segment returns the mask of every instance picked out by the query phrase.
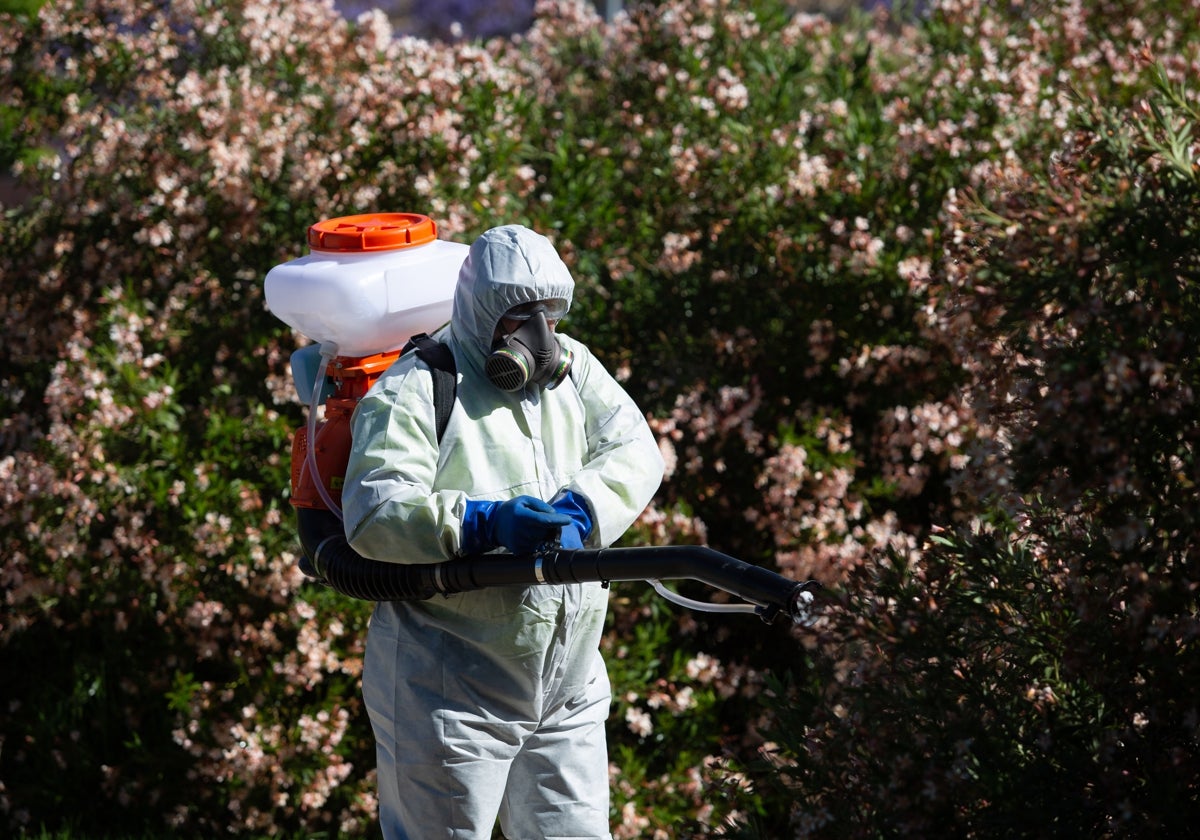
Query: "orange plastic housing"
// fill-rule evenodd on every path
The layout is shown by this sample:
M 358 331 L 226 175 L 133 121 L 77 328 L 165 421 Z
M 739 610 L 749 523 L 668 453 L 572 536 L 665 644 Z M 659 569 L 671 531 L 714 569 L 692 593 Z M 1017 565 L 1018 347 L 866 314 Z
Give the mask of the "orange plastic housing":
M 400 350 L 359 358 L 334 357 L 327 366 L 327 374 L 334 381 L 335 392 L 325 400 L 325 418 L 316 428 L 315 455 L 318 473 L 331 499 L 340 506 L 341 496 L 351 444 L 351 416 L 357 403 L 376 381 L 401 354 Z M 306 427 L 299 427 L 293 437 L 291 463 L 291 504 L 298 508 L 328 509 L 317 488 L 315 479 L 310 473 L 308 462 L 308 433 Z

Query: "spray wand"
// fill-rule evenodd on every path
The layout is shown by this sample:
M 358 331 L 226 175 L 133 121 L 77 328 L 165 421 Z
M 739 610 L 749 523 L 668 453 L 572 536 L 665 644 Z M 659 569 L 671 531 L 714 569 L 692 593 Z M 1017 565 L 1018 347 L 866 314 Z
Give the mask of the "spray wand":
M 663 546 L 592 549 L 570 549 L 549 545 L 527 556 L 500 553 L 462 557 L 431 564 L 400 564 L 377 561 L 362 557 L 347 544 L 340 522 L 327 511 L 299 509 L 299 534 L 305 557 L 301 564 L 305 574 L 345 595 L 366 600 L 418 600 L 499 586 L 521 586 L 624 581 L 648 581 L 663 596 L 688 608 L 719 612 L 752 612 L 769 624 L 781 614 L 790 617 L 794 623 L 811 624 L 814 593 L 822 587 L 816 580 L 798 582 L 704 546 Z M 745 604 L 712 604 L 687 599 L 661 586 L 661 580 L 694 579 L 743 599 Z

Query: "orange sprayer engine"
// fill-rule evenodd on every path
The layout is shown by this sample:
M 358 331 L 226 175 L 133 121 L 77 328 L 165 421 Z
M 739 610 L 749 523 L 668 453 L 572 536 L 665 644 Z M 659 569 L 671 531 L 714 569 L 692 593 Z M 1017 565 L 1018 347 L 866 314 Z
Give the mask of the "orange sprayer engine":
M 316 477 L 310 463 L 309 428 L 298 428 L 293 438 L 291 458 L 291 504 L 296 507 L 319 509 L 331 509 L 326 500 L 332 500 L 338 509 L 341 505 L 341 495 L 351 444 L 350 420 L 356 404 L 376 380 L 400 356 L 400 349 L 362 358 L 336 357 L 327 364 L 325 375 L 333 383 L 334 391 L 324 402 L 324 420 L 319 425 L 311 448 Z

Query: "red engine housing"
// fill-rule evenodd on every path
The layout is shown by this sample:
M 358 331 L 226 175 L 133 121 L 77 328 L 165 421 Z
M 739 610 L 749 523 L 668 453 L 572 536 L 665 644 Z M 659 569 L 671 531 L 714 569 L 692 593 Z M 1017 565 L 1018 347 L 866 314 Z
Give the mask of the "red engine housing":
M 335 391 L 324 402 L 324 419 L 318 423 L 314 442 L 317 477 L 310 473 L 308 457 L 308 427 L 298 427 L 293 436 L 291 460 L 291 503 L 294 507 L 329 510 L 318 489 L 317 480 L 321 481 L 330 497 L 339 507 L 351 445 L 351 417 L 357 403 L 374 383 L 401 354 L 401 349 L 361 358 L 334 357 L 327 365 L 326 374 L 334 382 Z

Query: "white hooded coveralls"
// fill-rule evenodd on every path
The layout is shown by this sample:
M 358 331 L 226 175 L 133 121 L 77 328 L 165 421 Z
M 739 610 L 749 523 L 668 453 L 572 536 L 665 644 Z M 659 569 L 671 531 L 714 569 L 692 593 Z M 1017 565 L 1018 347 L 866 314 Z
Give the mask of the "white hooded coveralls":
M 610 838 L 607 748 L 604 727 L 612 697 L 599 647 L 608 595 L 599 584 L 491 588 L 423 601 L 378 603 L 370 625 L 363 677 L 364 696 L 377 741 L 380 812 L 386 838 L 490 838 L 497 818 L 510 839 Z M 458 369 L 456 401 L 440 446 L 435 437 L 431 373 L 413 352 L 403 355 L 358 404 L 353 421 L 353 443 L 343 494 L 345 525 L 350 545 L 365 558 L 398 563 L 437 563 L 460 553 L 466 500 L 505 500 L 525 494 L 549 501 L 563 489 L 585 498 L 593 524 L 587 547 L 605 547 L 618 539 L 648 504 L 663 476 L 663 460 L 642 412 L 584 345 L 559 332 L 558 340 L 575 355 L 570 376 L 552 391 L 533 385 L 512 394 L 498 389 L 483 373 L 500 317 L 514 305 L 553 298 L 572 299 L 574 281 L 548 239 L 515 224 L 488 231 L 474 243 L 459 275 L 450 325 L 434 336 L 451 347 Z

